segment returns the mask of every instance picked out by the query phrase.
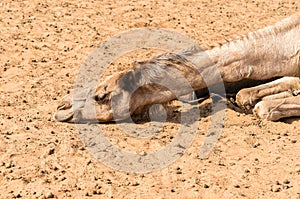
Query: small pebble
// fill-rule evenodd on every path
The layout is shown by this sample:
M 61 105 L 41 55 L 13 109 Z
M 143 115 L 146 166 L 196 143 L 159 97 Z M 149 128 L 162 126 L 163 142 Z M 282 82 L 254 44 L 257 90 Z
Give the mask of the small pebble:
M 20 198 L 23 197 L 19 194 L 18 194 L 14 197 L 16 198 Z
M 249 169 L 245 169 L 245 173 L 250 173 L 250 170 Z
M 287 131 L 282 135 L 285 136 L 289 136 L 289 132 Z
M 49 148 L 48 155 L 50 155 L 54 154 L 55 150 L 56 149 L 51 148 L 50 150 Z
M 288 185 L 283 185 L 283 187 L 281 188 L 285 189 L 289 189 L 291 187 Z
M 55 197 L 53 193 L 51 192 L 50 192 L 44 196 L 47 198 L 54 198 Z
M 255 143 L 251 146 L 254 148 L 258 148 L 256 147 L 260 146 L 260 143 Z
M 204 183 L 204 188 L 209 188 L 209 185 L 205 184 Z
M 182 174 L 182 172 L 180 171 L 176 171 L 176 174 Z
M 281 185 L 279 181 L 276 181 L 275 184 L 277 185 Z
M 272 190 L 272 192 L 280 192 L 281 188 L 279 187 L 273 187 Z
M 141 185 L 137 182 L 136 182 L 131 185 L 133 186 L 137 186 Z
M 16 166 L 12 163 L 9 164 L 6 166 L 6 169 L 9 169 Z
M 94 190 L 93 193 L 95 195 L 102 195 L 103 194 L 101 190 Z
M 285 184 L 289 184 L 291 182 L 287 179 L 282 182 Z

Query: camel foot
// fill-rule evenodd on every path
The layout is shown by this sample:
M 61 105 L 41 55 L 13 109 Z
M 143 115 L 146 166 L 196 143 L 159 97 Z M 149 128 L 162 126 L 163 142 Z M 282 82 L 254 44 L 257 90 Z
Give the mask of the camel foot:
M 254 107 L 259 101 L 264 100 L 282 99 L 290 97 L 295 95 L 294 92 L 298 90 L 300 90 L 300 78 L 296 77 L 284 77 L 279 79 L 278 79 L 268 83 L 253 87 L 243 89 L 237 93 L 236 98 L 236 103 L 242 108 L 248 110 Z
M 298 118 L 300 115 L 300 95 L 296 96 L 295 96 L 284 98 L 279 98 L 273 99 L 269 98 L 268 100 L 264 100 L 257 103 L 254 108 L 253 111 L 254 115 L 262 119 L 264 119 L 272 121 L 276 121 L 282 118 L 297 116 Z

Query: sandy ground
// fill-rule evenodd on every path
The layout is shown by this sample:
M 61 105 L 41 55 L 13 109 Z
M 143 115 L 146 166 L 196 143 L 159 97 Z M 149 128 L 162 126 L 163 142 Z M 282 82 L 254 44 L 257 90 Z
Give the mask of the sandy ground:
M 84 146 L 74 124 L 58 123 L 52 121 L 52 116 L 58 104 L 58 100 L 72 90 L 79 67 L 93 49 L 105 39 L 129 29 L 139 27 L 159 27 L 173 29 L 194 39 L 201 44 L 212 44 L 232 36 L 261 28 L 298 11 L 300 6 L 300 2 L 295 0 L 245 0 L 219 1 L 215 0 L 163 1 L 84 1 L 5 1 L 0 2 L 0 135 L 0 198 L 300 198 L 300 120 L 292 119 L 276 122 L 262 122 L 250 115 L 240 114 L 230 109 L 226 109 L 226 120 L 222 135 L 209 156 L 203 160 L 196 158 L 211 118 L 210 114 L 201 116 L 199 132 L 191 146 L 181 158 L 166 168 L 145 174 L 135 174 L 117 171 L 106 166 L 94 158 Z M 116 130 L 116 124 L 106 124 L 102 125 L 111 141 L 131 150 L 139 151 L 141 146 L 152 151 L 151 146 L 163 147 L 172 140 L 174 133 L 171 127 L 179 124 L 166 123 L 167 133 L 156 135 L 156 139 L 146 141 L 127 137 Z M 123 65 L 118 69 L 125 69 L 128 65 Z

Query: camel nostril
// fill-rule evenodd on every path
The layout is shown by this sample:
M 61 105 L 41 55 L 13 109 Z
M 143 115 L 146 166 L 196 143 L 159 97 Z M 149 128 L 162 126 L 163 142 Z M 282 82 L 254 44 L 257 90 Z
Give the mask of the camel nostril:
M 65 104 L 61 104 L 63 105 L 59 105 L 57 108 L 57 110 L 61 110 L 65 108 Z
M 69 102 L 64 102 L 58 106 L 57 109 L 58 110 L 64 110 L 70 108 L 71 106 Z
M 71 103 L 72 99 L 72 96 L 70 95 L 65 95 L 60 101 L 59 105 L 57 106 L 57 110 L 65 110 L 70 108 L 71 107 L 72 107 Z

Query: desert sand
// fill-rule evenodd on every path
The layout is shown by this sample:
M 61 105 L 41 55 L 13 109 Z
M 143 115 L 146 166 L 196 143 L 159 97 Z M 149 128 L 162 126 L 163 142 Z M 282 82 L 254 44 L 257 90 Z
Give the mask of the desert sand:
M 261 0 L 223 1 L 212 0 L 186 1 L 173 0 L 151 1 L 66 1 L 9 1 L 5 0 L 0 2 L 0 136 L 0 198 L 300 198 L 300 118 L 293 118 L 274 122 L 260 121 L 250 114 L 242 114 L 226 108 L 226 118 L 223 131 L 216 145 L 204 160 L 197 157 L 212 116 L 211 114 L 202 114 L 199 123 L 199 130 L 192 144 L 178 160 L 169 166 L 149 173 L 139 174 L 124 172 L 108 167 L 93 157 L 80 138 L 76 125 L 72 124 L 54 122 L 52 118 L 60 99 L 72 90 L 80 66 L 91 52 L 106 39 L 132 28 L 151 27 L 167 28 L 188 36 L 202 45 L 210 45 L 228 38 L 264 27 L 299 11 L 300 2 L 295 0 L 279 0 L 265 1 Z M 101 124 L 111 142 L 125 149 L 135 151 L 149 151 L 164 147 L 176 134 L 175 127 L 179 125 L 170 122 L 165 124 L 164 133 L 157 133 L 153 139 L 143 139 L 133 138 L 118 131 L 117 123 Z M 131 63 L 135 59 L 127 56 L 106 71 L 112 73 L 132 67 Z M 148 58 L 152 53 L 137 57 L 139 59 Z

